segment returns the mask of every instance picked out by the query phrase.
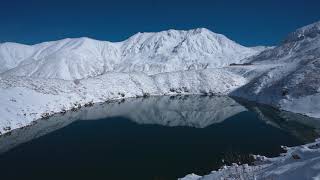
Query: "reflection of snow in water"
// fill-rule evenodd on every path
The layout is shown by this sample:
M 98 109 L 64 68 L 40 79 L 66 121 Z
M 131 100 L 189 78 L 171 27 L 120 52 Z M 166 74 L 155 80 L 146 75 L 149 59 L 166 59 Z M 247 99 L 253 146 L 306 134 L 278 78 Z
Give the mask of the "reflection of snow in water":
M 122 116 L 129 119 L 139 124 L 154 124 L 172 127 L 173 126 L 186 126 L 200 128 L 204 128 L 213 124 L 222 122 L 227 119 L 241 112 L 249 110 L 256 113 L 258 118 L 270 125 L 288 131 L 294 135 L 300 137 L 306 137 L 305 131 L 311 131 L 309 126 L 316 127 L 320 127 L 316 120 L 303 116 L 296 115 L 289 113 L 277 111 L 264 107 L 256 106 L 252 104 L 243 102 L 238 102 L 228 97 L 204 96 L 177 96 L 173 97 L 167 96 L 162 97 L 134 98 L 102 104 L 97 104 L 92 107 L 83 108 L 75 112 L 70 111 L 63 115 L 57 115 L 45 120 L 40 120 L 32 126 L 14 131 L 10 134 L 0 137 L 0 153 L 6 152 L 22 143 L 27 142 L 44 135 L 64 127 L 72 123 L 77 120 L 102 120 L 106 118 Z M 306 127 L 306 129 L 300 129 L 290 125 L 292 121 L 297 121 L 299 127 Z
M 57 130 L 66 126 L 77 120 L 94 120 L 120 116 L 125 117 L 139 124 L 154 124 L 168 126 L 188 126 L 192 127 L 203 128 L 215 123 L 218 123 L 236 114 L 246 110 L 245 108 L 229 97 L 188 96 L 178 96 L 174 97 L 170 96 L 164 96 L 160 97 L 138 98 L 133 98 L 119 101 L 115 101 L 111 103 L 97 104 L 92 107 L 83 108 L 76 112 L 70 111 L 63 115 L 56 115 L 47 120 L 38 120 L 34 125 L 13 131 L 9 134 L 0 137 L 0 153 L 5 152 L 18 145 Z
M 165 96 L 163 97 L 155 97 L 135 99 L 128 99 L 121 103 L 114 103 L 103 106 L 98 106 L 87 112 L 81 116 L 81 119 L 86 120 L 90 120 L 119 116 L 128 118 L 139 124 L 155 124 L 167 126 L 188 126 L 192 127 L 203 128 L 215 123 L 218 123 L 247 109 L 229 97 L 219 97 L 197 96 L 177 96 L 173 97 Z

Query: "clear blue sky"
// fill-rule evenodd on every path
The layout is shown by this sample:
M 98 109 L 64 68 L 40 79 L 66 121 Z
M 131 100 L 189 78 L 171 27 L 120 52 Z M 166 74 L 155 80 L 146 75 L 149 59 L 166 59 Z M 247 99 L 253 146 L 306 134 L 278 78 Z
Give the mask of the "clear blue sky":
M 125 39 L 137 32 L 153 31 L 157 31 L 169 29 L 190 29 L 200 27 L 205 27 L 215 32 L 222 33 L 241 44 L 249 46 L 260 45 L 275 45 L 280 41 L 290 32 L 301 26 L 320 20 L 320 0 L 214 0 L 126 0 L 108 0 L 103 1 L 93 0 L 89 0 L 85 1 L 81 0 L 57 0 L 53 1 L 47 0 L 2 0 L 0 6 L 0 42 L 5 42 L 9 41 L 30 44 L 38 43 L 43 41 L 54 40 L 70 37 L 80 37 L 85 36 L 101 40 L 120 41 Z

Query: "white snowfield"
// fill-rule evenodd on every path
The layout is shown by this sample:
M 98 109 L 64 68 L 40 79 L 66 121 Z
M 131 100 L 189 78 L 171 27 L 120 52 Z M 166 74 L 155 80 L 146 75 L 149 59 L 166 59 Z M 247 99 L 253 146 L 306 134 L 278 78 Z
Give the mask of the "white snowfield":
M 118 99 L 133 97 L 186 94 L 228 95 L 235 96 L 265 104 L 281 109 L 314 117 L 320 118 L 320 21 L 302 28 L 289 35 L 279 46 L 272 48 L 257 47 L 253 48 L 244 47 L 228 39 L 224 36 L 202 28 L 188 31 L 180 31 L 172 30 L 155 33 L 138 33 L 125 41 L 116 43 L 99 41 L 86 38 L 63 40 L 43 43 L 31 46 L 12 43 L 6 43 L 0 44 L 0 133 L 6 133 L 14 129 L 33 124 L 38 118 L 45 118 L 56 113 L 63 113 L 68 110 L 76 111 L 81 106 Z M 259 178 L 272 177 L 266 173 L 271 172 L 290 177 L 292 167 L 313 177 L 320 178 L 318 161 L 319 149 L 296 147 L 292 152 L 300 153 L 301 158 L 298 162 L 307 166 L 291 166 L 293 162 L 289 157 L 274 159 L 267 165 L 250 167 L 242 166 L 238 167 L 234 166 L 212 173 L 210 177 L 228 177 L 228 173 L 239 173 L 232 179 L 240 179 L 244 173 L 240 169 L 263 172 Z M 313 167 L 310 171 L 302 167 Z M 280 168 L 276 173 L 275 168 Z

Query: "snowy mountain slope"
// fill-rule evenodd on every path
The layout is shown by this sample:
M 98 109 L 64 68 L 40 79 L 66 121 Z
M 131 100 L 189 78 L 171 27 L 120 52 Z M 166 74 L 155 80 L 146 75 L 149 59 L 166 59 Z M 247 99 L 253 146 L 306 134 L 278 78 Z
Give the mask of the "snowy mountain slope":
M 308 59 L 314 59 L 320 56 L 320 43 L 319 39 L 320 29 L 320 21 L 315 23 L 302 27 L 291 33 L 283 40 L 282 44 L 276 47 L 267 50 L 255 56 L 249 57 L 245 61 L 257 64 L 268 63 L 268 64 L 273 63 L 286 63 L 299 62 L 301 58 Z
M 8 48 L 5 44 L 0 47 L 0 62 L 3 62 L 4 66 L 0 71 L 7 76 L 22 76 L 46 78 L 54 78 L 68 80 L 80 79 L 97 76 L 109 71 L 124 72 L 144 72 L 148 74 L 153 74 L 183 70 L 191 70 L 220 67 L 239 62 L 242 59 L 258 53 L 264 49 L 248 48 L 240 45 L 230 40 L 223 35 L 214 33 L 205 28 L 193 29 L 195 30 L 183 31 L 171 30 L 154 33 L 139 33 L 122 42 L 114 43 L 103 41 L 99 41 L 87 38 L 69 39 L 43 43 L 31 46 L 17 44 Z
M 3 133 L 31 124 L 37 119 L 46 117 L 55 113 L 63 112 L 67 110 L 75 110 L 81 106 L 92 103 L 109 101 L 113 99 L 117 99 L 155 95 L 200 94 L 200 93 L 211 94 L 227 94 L 246 83 L 246 80 L 242 77 L 221 69 L 204 70 L 168 73 L 151 76 L 141 73 L 107 73 L 103 75 L 92 78 L 80 80 L 70 81 L 55 79 L 32 78 L 26 77 L 9 77 L 0 79 L 0 106 L 5 108 L 0 108 L 0 132 Z M 164 86 L 164 82 L 170 81 L 174 83 Z M 200 81 L 205 78 L 208 82 L 204 84 Z
M 271 105 L 278 108 L 315 117 L 320 117 L 320 43 L 320 22 L 318 22 L 302 28 L 301 28 L 289 35 L 283 44 L 270 50 L 265 51 L 258 55 L 249 58 L 248 61 L 252 63 L 251 68 L 260 67 L 262 66 L 266 68 L 258 74 L 247 84 L 236 91 L 232 95 L 258 102 Z
M 287 41 L 282 45 L 265 51 L 246 60 L 253 64 L 244 66 L 232 66 L 221 68 L 199 70 L 179 71 L 158 74 L 149 76 L 143 73 L 108 73 L 109 70 L 125 71 L 129 69 L 121 69 L 120 61 L 136 61 L 137 57 L 141 57 L 141 62 L 146 61 L 150 62 L 155 61 L 154 57 L 149 59 L 143 56 L 147 54 L 162 56 L 173 49 L 176 57 L 188 54 L 198 53 L 197 57 L 203 54 L 214 54 L 235 48 L 239 46 L 231 41 L 227 41 L 224 36 L 215 34 L 205 29 L 199 29 L 187 31 L 177 31 L 173 30 L 156 33 L 140 33 L 121 43 L 100 42 L 86 38 L 78 39 L 73 39 L 44 43 L 32 46 L 35 50 L 26 51 L 11 53 L 9 57 L 19 57 L 23 54 L 32 54 L 31 58 L 17 61 L 19 66 L 8 71 L 0 77 L 0 105 L 7 108 L 0 109 L 2 116 L 0 131 L 5 132 L 10 131 L 10 129 L 24 126 L 39 118 L 46 113 L 50 114 L 70 109 L 76 105 L 92 102 L 102 102 L 113 99 L 142 96 L 180 94 L 213 94 L 226 95 L 230 93 L 235 96 L 267 104 L 290 111 L 302 113 L 319 118 L 319 64 L 318 53 L 319 35 L 313 36 L 308 36 L 312 31 L 307 29 L 315 29 L 317 33 L 319 22 L 296 31 L 307 33 L 304 39 Z M 70 62 L 72 61 L 56 58 L 67 54 L 78 55 L 84 59 L 81 64 L 61 64 L 67 71 L 54 62 Z M 36 62 L 41 62 L 45 65 L 37 67 L 38 71 L 25 77 L 10 76 L 12 72 L 18 76 L 25 76 L 24 72 L 18 73 L 26 67 L 32 66 Z M 68 81 L 59 79 L 77 79 L 82 77 L 95 76 L 87 79 Z M 164 61 L 163 64 L 171 68 L 175 67 L 170 62 Z M 214 44 L 206 44 L 207 39 L 211 39 Z M 113 60 L 104 61 L 108 57 L 113 57 Z M 98 57 L 94 61 L 90 62 L 93 57 Z M 41 75 L 45 78 L 34 78 Z M 51 60 L 53 65 L 47 66 Z M 26 72 L 33 68 L 25 68 Z M 57 79 L 46 79 L 52 77 L 59 78 Z M 73 70 L 69 71 L 73 65 L 75 65 Z M 140 61 L 132 63 L 137 65 Z M 44 74 L 38 72 L 45 70 Z M 295 33 L 300 37 L 301 33 Z M 295 39 L 291 35 L 289 39 Z M 85 72 L 79 72 L 80 68 Z M 177 41 L 182 43 L 176 45 Z
M 0 69 L 0 73 L 16 67 L 20 64 L 19 63 L 23 61 L 27 57 L 31 56 L 34 52 L 34 48 L 31 46 L 24 45 L 15 43 L 3 43 L 1 44 L 0 45 L 0 65 L 1 63 Z
M 260 52 L 264 52 L 263 51 L 272 49 L 276 46 L 254 46 L 256 47 L 252 47 L 250 48 Z
M 26 56 L 23 61 L 14 68 L 5 73 L 11 76 L 22 76 L 46 78 L 52 78 L 72 80 L 73 79 L 81 79 L 85 77 L 91 77 L 99 75 L 112 70 L 112 64 L 117 61 L 120 54 L 116 44 L 114 44 L 107 42 L 98 41 L 86 38 L 81 38 L 77 39 L 66 39 L 58 41 L 43 43 L 32 46 L 34 51 L 30 56 Z
M 157 33 L 138 33 L 124 42 L 125 62 L 134 65 L 132 66 L 123 66 L 120 71 L 143 71 L 149 74 L 153 74 L 161 72 L 165 72 L 181 70 L 221 67 L 240 60 L 244 58 L 260 52 L 260 51 L 244 47 L 230 40 L 223 35 L 214 33 L 204 28 L 197 29 L 186 31 L 178 31 L 174 30 L 164 31 Z

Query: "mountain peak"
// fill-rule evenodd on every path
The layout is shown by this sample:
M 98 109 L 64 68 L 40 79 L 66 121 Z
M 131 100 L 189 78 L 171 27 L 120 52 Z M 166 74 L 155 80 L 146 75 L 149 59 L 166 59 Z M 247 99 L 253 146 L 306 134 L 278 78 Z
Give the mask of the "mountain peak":
M 293 42 L 300 41 L 306 38 L 313 38 L 317 37 L 320 33 L 320 21 L 319 21 L 312 24 L 302 27 L 291 33 L 288 36 L 284 41 L 284 43 L 288 43 Z
M 193 31 L 195 33 L 213 33 L 213 32 L 206 28 L 198 28 L 190 30 Z

